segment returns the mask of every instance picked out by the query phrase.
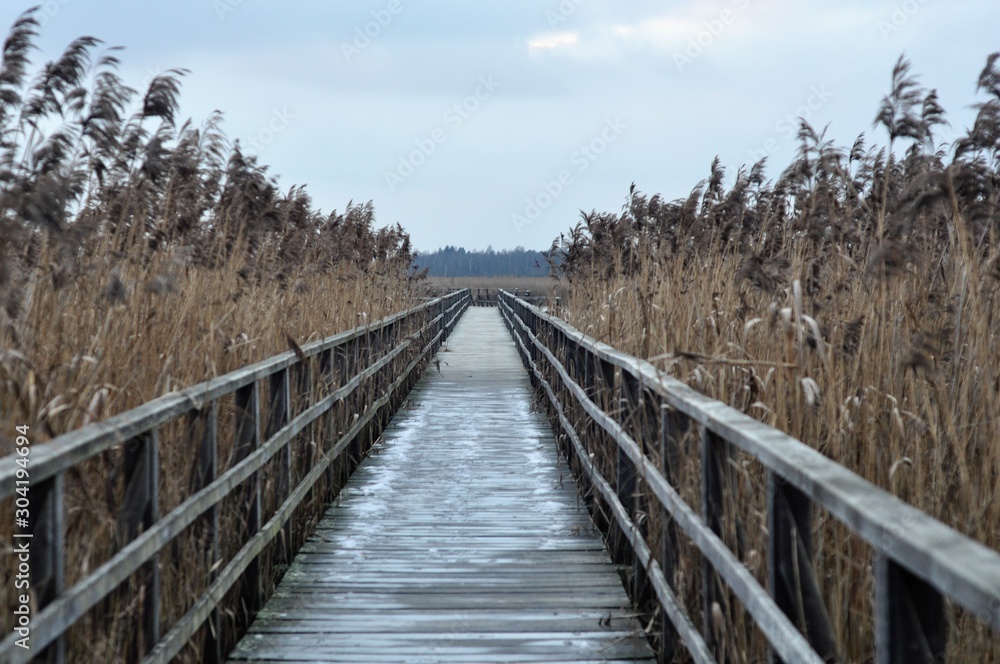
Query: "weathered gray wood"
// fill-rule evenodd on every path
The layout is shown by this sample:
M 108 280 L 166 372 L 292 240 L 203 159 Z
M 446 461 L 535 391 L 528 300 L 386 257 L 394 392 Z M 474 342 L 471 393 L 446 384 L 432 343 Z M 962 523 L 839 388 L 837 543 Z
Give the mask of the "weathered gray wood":
M 680 441 L 687 427 L 687 419 L 658 401 L 660 412 L 659 440 L 661 464 L 660 470 L 667 482 L 673 486 L 677 484 L 676 469 L 680 462 Z M 676 591 L 675 575 L 679 562 L 679 542 L 676 525 L 667 510 L 661 507 L 661 519 L 662 527 L 660 547 L 660 567 L 671 590 Z M 661 638 L 659 653 L 661 662 L 672 662 L 678 654 L 678 633 L 667 611 L 663 611 L 660 620 Z
M 838 661 L 836 639 L 813 564 L 811 502 L 800 492 L 769 472 L 767 506 L 769 587 L 777 604 L 797 625 L 823 659 L 828 664 Z M 781 664 L 780 658 L 775 658 L 775 664 Z
M 876 664 L 936 664 L 945 661 L 947 635 L 944 599 L 939 592 L 924 580 L 910 573 L 886 556 L 877 555 L 874 563 L 876 604 L 875 611 L 876 635 Z
M 171 394 L 103 422 L 66 434 L 33 450 L 33 478 L 39 481 L 33 489 L 36 535 L 33 558 L 33 585 L 45 592 L 32 621 L 32 651 L 14 648 L 15 632 L 0 641 L 0 652 L 8 653 L 12 663 L 25 662 L 40 649 L 55 645 L 46 653 L 59 662 L 63 658 L 63 633 L 139 568 L 155 566 L 158 552 L 199 518 L 206 520 L 208 554 L 213 562 L 218 555 L 218 502 L 255 473 L 313 420 L 329 410 L 333 403 L 352 393 L 363 377 L 383 370 L 418 338 L 426 344 L 400 372 L 386 394 L 372 405 L 377 411 L 391 401 L 441 341 L 441 334 L 427 338 L 426 331 L 439 324 L 427 318 L 432 302 L 389 317 L 371 327 L 357 329 L 307 346 L 309 354 L 329 354 L 336 346 L 409 317 L 426 322 L 423 328 L 367 368 L 353 382 L 307 408 L 268 440 L 216 479 L 217 469 L 216 425 L 218 396 L 242 390 L 244 421 L 250 400 L 245 396 L 256 389 L 256 381 L 297 363 L 295 353 L 286 353 L 176 394 Z M 139 533 L 111 558 L 68 590 L 62 590 L 64 516 L 62 502 L 62 470 L 126 440 L 146 438 L 159 424 L 175 417 L 195 417 L 195 412 L 208 419 L 190 481 L 192 495 L 162 519 L 155 519 L 155 497 L 135 494 L 157 483 L 131 481 L 126 521 L 132 523 L 152 513 Z M 271 519 L 220 572 L 213 566 L 211 588 L 171 630 L 146 661 L 169 661 L 216 611 L 215 606 L 257 554 L 275 537 L 274 524 L 283 525 L 319 476 L 310 472 Z M 322 461 L 323 470 L 372 419 L 367 413 L 354 424 Z M 447 328 L 451 329 L 469 301 L 466 294 L 457 294 L 449 300 Z M 155 585 L 147 585 L 148 616 L 155 616 Z M 6 471 L 16 464 L 0 464 L 0 499 L 4 498 Z M 259 412 L 252 427 L 238 427 L 245 447 L 251 428 L 259 433 Z M 218 650 L 210 636 L 204 650 L 205 661 L 211 661 Z M 154 467 L 144 475 L 156 475 L 159 467 Z M 34 464 L 36 458 L 42 460 L 41 471 Z M 126 472 L 128 482 L 137 472 Z M 140 467 L 135 458 L 129 466 Z M 133 526 L 126 540 L 136 532 Z
M 154 525 L 159 515 L 159 433 L 155 428 L 127 442 L 124 447 L 125 489 L 122 508 L 118 521 L 120 546 L 134 539 L 141 533 Z M 143 600 L 138 611 L 134 612 L 135 628 L 128 636 L 128 647 L 131 659 L 136 659 L 146 653 L 159 639 L 160 607 L 160 578 L 158 561 L 155 556 L 142 566 L 141 595 Z M 129 592 L 129 584 L 125 583 L 119 592 L 124 595 Z
M 209 554 L 214 562 L 218 554 L 218 502 L 260 469 L 266 462 L 317 414 L 307 411 L 285 427 L 266 444 L 183 502 L 169 514 L 134 539 L 91 574 L 61 595 L 34 618 L 32 625 L 32 643 L 48 644 L 70 625 L 74 623 L 100 600 L 140 568 L 146 561 L 203 514 L 209 521 Z M 214 401 L 207 412 L 206 435 L 213 450 L 216 428 L 216 410 Z
M 588 398 L 582 387 L 571 380 L 567 372 L 550 349 L 531 332 L 529 342 L 558 377 L 561 389 L 568 393 L 584 410 L 592 421 L 605 430 L 628 455 L 654 495 L 669 512 L 679 527 L 686 532 L 718 574 L 740 599 L 744 606 L 782 658 L 792 661 L 822 664 L 805 639 L 777 606 L 772 599 L 737 557 L 680 496 L 666 480 L 649 458 L 644 455 L 641 448 L 614 419 Z M 515 316 L 510 322 L 528 331 L 531 327 Z M 529 311 L 524 303 L 516 302 L 522 314 Z M 530 313 L 537 319 L 536 310 L 532 309 Z M 650 569 L 659 569 L 658 565 L 651 565 Z M 661 601 L 668 594 L 660 594 Z M 564 428 L 573 428 L 566 422 Z M 581 459 L 587 455 L 581 450 Z
M 32 482 L 38 482 L 65 471 L 86 460 L 145 432 L 247 385 L 266 378 L 276 371 L 293 365 L 299 361 L 295 352 L 288 351 L 230 373 L 176 392 L 172 392 L 126 412 L 67 433 L 32 449 Z M 301 350 L 307 358 L 405 318 L 438 311 L 442 306 L 435 300 L 392 315 L 372 324 L 358 327 L 302 346 Z M 16 489 L 14 463 L 0 463 L 0 500 L 10 497 Z M 449 319 L 447 326 L 452 326 L 469 298 L 457 292 L 447 304 Z M 437 326 L 441 313 L 436 313 L 428 325 Z
M 981 617 L 995 630 L 1000 631 L 1000 613 L 989 609 L 1000 602 L 1000 554 L 961 534 L 876 487 L 797 440 L 701 394 L 673 378 L 664 375 L 647 362 L 622 353 L 579 332 L 566 323 L 504 293 L 502 303 L 520 316 L 516 324 L 523 330 L 533 330 L 544 324 L 553 340 L 553 349 L 561 343 L 575 343 L 598 362 L 608 362 L 639 377 L 663 402 L 700 424 L 702 428 L 754 456 L 770 471 L 838 519 L 871 544 L 878 555 L 886 557 L 926 587 L 919 588 L 917 594 L 930 596 L 930 591 L 950 598 Z M 572 383 L 564 368 L 559 367 L 561 387 L 568 387 L 593 420 L 623 445 L 639 456 L 638 445 L 596 405 L 586 400 L 583 388 Z M 676 502 L 668 483 L 646 463 L 642 469 L 655 474 L 649 478 L 651 488 L 666 507 L 672 503 L 678 508 L 679 522 L 689 533 L 700 529 L 697 523 L 688 520 L 683 506 Z M 718 539 L 699 536 L 691 536 L 707 558 L 727 558 L 731 554 L 717 549 Z M 740 581 L 741 590 L 732 584 L 739 571 L 716 568 L 745 603 L 756 600 L 756 589 L 746 596 L 751 587 Z M 517 335 L 531 338 L 532 352 L 544 354 L 549 363 L 560 365 L 550 350 L 535 336 L 518 331 Z M 928 640 L 939 631 L 930 600 L 925 608 Z M 754 618 L 778 623 L 769 609 Z M 884 589 L 897 587 L 886 582 Z
M 260 447 L 261 429 L 259 402 L 259 383 L 255 381 L 235 391 L 235 444 L 233 452 L 233 463 L 240 463 Z M 260 471 L 255 471 L 247 480 L 243 488 L 241 511 L 245 516 L 241 524 L 244 531 L 240 534 L 242 541 L 247 541 L 258 532 L 261 522 L 261 494 Z M 258 608 L 260 581 L 260 561 L 255 556 L 248 565 L 241 583 L 241 588 L 239 592 L 243 610 L 252 613 Z
M 672 626 L 687 648 L 690 656 L 700 664 L 714 663 L 714 659 L 701 634 L 691 621 L 644 541 L 638 536 L 609 482 L 603 478 L 584 446 L 577 432 L 563 410 L 561 403 L 551 385 L 542 375 L 534 361 L 526 359 L 526 366 L 538 379 L 538 383 L 548 397 L 571 447 L 570 453 L 581 473 L 608 503 L 620 525 L 629 535 L 631 543 L 644 567 L 662 609 L 669 618 Z M 501 309 L 516 338 L 520 340 L 519 330 L 526 332 L 527 328 L 513 318 L 513 312 L 506 302 L 501 301 Z M 523 359 L 528 357 L 526 347 L 520 342 L 519 347 Z M 664 652 L 657 654 L 662 658 Z
M 410 393 L 406 404 L 383 434 L 383 440 L 357 470 L 231 658 L 235 661 L 361 661 L 377 656 L 389 661 L 527 661 L 557 661 L 607 657 L 647 661 L 654 656 L 629 608 L 624 589 L 565 467 L 559 465 L 551 431 L 540 413 L 533 412 L 529 383 L 495 308 L 466 311 L 445 351 Z M 560 623 L 525 622 L 529 616 L 554 616 Z
M 730 451 L 728 444 L 710 431 L 703 429 L 700 443 L 701 465 L 701 498 L 702 518 L 714 535 L 721 540 L 723 536 L 724 503 L 726 494 L 731 488 L 728 483 Z M 715 568 L 707 557 L 702 557 L 702 628 L 707 644 L 716 651 L 721 662 L 726 662 L 725 649 L 716 639 L 715 610 L 725 617 L 729 603 L 725 586 L 717 576 Z
M 65 580 L 65 526 L 64 477 L 61 473 L 39 483 L 31 488 L 30 519 L 32 537 L 29 545 L 31 552 L 31 583 L 39 608 L 47 608 L 57 601 L 64 588 Z M 41 653 L 40 660 L 51 664 L 63 664 L 66 660 L 65 638 L 59 637 Z M 15 650 L 13 633 L 3 642 L 7 650 Z M 32 624 L 32 647 L 45 647 L 49 643 L 40 643 L 34 640 L 34 624 Z
M 192 415 L 193 419 L 200 420 L 203 430 L 199 448 L 198 465 L 191 493 L 196 494 L 214 483 L 218 474 L 218 402 L 212 401 L 209 406 L 196 414 Z M 217 578 L 217 570 L 215 564 L 219 557 L 220 546 L 219 527 L 219 509 L 217 503 L 213 503 L 205 512 L 203 519 L 203 548 L 205 556 L 205 568 L 210 570 L 209 575 L 210 582 Z M 213 610 L 207 618 L 207 626 L 201 650 L 203 664 L 217 664 L 223 660 L 222 646 L 220 637 L 221 617 L 218 610 Z
M 389 389 L 386 395 L 373 404 L 373 408 L 355 422 L 332 448 L 318 461 L 267 523 L 256 533 L 218 574 L 206 593 L 199 598 L 184 616 L 170 630 L 144 660 L 142 664 L 166 664 L 179 652 L 215 609 L 216 605 L 241 576 L 253 560 L 274 538 L 291 516 L 295 509 L 311 491 L 316 482 L 324 475 L 334 459 L 339 455 L 367 424 L 375 411 L 390 400 L 398 389 L 408 380 L 410 375 L 424 360 L 442 334 L 438 333 L 407 366 Z M 304 413 L 295 420 L 312 421 Z M 262 454 L 261 449 L 254 454 Z
M 1000 611 L 993 610 L 1000 601 L 1000 554 L 958 532 L 884 491 L 794 438 L 698 392 L 680 381 L 661 372 L 650 363 L 623 353 L 586 335 L 565 322 L 527 303 L 513 300 L 523 313 L 528 329 L 542 321 L 560 335 L 577 343 L 595 358 L 612 363 L 634 374 L 667 404 L 754 457 L 805 495 L 817 506 L 830 513 L 879 551 L 971 612 L 982 617 L 993 630 L 1000 632 Z M 502 300 L 512 298 L 504 293 Z
M 268 381 L 270 398 L 268 423 L 265 429 L 264 438 L 269 440 L 292 419 L 292 404 L 289 371 L 285 369 L 272 374 Z M 292 486 L 291 449 L 287 445 L 280 448 L 277 461 L 276 494 L 279 502 L 285 501 Z M 280 545 L 282 554 L 281 563 L 286 565 L 292 558 L 292 525 L 289 521 L 284 528 Z

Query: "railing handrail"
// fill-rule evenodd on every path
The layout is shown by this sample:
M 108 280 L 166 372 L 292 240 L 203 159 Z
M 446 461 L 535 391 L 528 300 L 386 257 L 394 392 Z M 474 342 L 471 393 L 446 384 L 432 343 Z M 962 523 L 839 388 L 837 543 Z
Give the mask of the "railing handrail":
M 292 514 L 327 469 L 383 411 L 416 368 L 446 338 L 469 303 L 469 291 L 459 291 L 301 347 L 302 355 L 289 351 L 157 399 L 103 421 L 67 433 L 32 447 L 30 470 L 33 510 L 32 529 L 42 536 L 33 543 L 32 587 L 44 586 L 31 622 L 31 651 L 14 646 L 18 633 L 7 634 L 0 647 L 12 662 L 27 662 L 50 646 L 57 648 L 50 661 L 65 660 L 64 633 L 120 584 L 139 572 L 147 573 L 143 629 L 147 632 L 145 662 L 168 662 L 201 627 L 222 600 L 286 524 Z M 70 588 L 63 588 L 65 513 L 63 502 L 63 473 L 115 446 L 135 442 L 133 477 L 146 488 L 140 509 L 124 504 L 133 535 L 118 551 Z M 191 525 L 210 514 L 215 521 L 219 503 L 249 480 L 252 486 L 247 542 L 215 575 L 207 590 L 161 639 L 159 632 L 159 572 L 155 561 L 161 550 Z M 211 471 L 204 481 L 167 514 L 158 516 L 158 426 L 195 412 L 208 418 L 208 435 L 211 440 Z M 376 378 L 422 336 L 425 341 L 402 371 L 390 376 L 378 399 L 369 404 L 293 487 L 288 463 L 290 442 L 316 419 L 353 393 L 366 380 Z M 378 357 L 365 358 L 330 394 L 311 399 L 298 415 L 292 416 L 289 370 L 295 367 L 307 368 L 312 358 L 327 358 L 327 371 L 332 372 L 333 351 L 355 340 L 381 343 L 381 332 L 398 322 L 418 319 L 418 330 L 399 338 Z M 217 399 L 236 394 L 238 420 L 236 442 L 243 452 L 228 467 L 216 472 Z M 286 486 L 269 521 L 260 524 L 261 489 L 256 474 L 280 453 L 285 459 Z M 0 501 L 13 497 L 18 466 L 12 455 L 0 460 Z M 262 431 L 259 381 L 272 380 L 272 405 L 266 432 Z M 126 477 L 128 491 L 133 482 Z
M 964 535 L 878 487 L 795 438 L 699 392 L 660 371 L 650 363 L 624 353 L 581 332 L 568 323 L 506 292 L 501 295 L 502 311 L 516 320 L 524 348 L 521 353 L 527 365 L 536 365 L 532 347 L 554 367 L 563 382 L 569 381 L 588 401 L 586 391 L 573 381 L 551 348 L 547 348 L 538 329 L 541 322 L 577 348 L 629 375 L 664 405 L 701 425 L 704 432 L 734 445 L 759 461 L 774 477 L 777 482 L 786 484 L 832 515 L 871 545 L 881 564 L 898 565 L 942 595 L 955 601 L 996 631 L 1000 631 L 1000 553 Z M 592 402 L 583 405 L 591 418 L 611 436 L 622 452 L 642 455 L 642 441 L 635 441 L 615 419 Z M 654 495 L 662 502 L 680 500 L 665 477 L 647 458 L 633 458 Z M 882 615 L 883 627 L 878 629 L 881 642 L 893 637 L 883 630 L 889 617 Z M 537 366 L 529 366 L 540 380 L 545 380 Z M 879 603 L 891 601 L 890 597 L 879 597 Z M 889 607 L 881 606 L 875 612 L 886 612 Z M 662 505 L 669 511 L 677 505 Z M 880 642 L 879 649 L 891 647 Z
M 177 391 L 170 392 L 122 413 L 63 434 L 32 448 L 31 461 L 31 477 L 33 482 L 42 481 L 134 436 L 138 433 L 164 423 L 189 410 L 201 408 L 203 404 L 214 400 L 298 362 L 297 354 L 291 349 L 247 366 Z M 459 290 L 368 324 L 361 326 L 300 346 L 304 356 L 310 358 L 360 337 L 380 330 L 402 319 L 430 309 L 437 304 L 463 292 Z M 0 468 L 0 501 L 14 495 L 17 464 L 4 463 Z
M 460 289 L 453 287 L 443 286 L 429 289 L 429 295 L 424 299 L 431 299 L 441 293 L 449 293 L 461 290 L 469 290 L 470 292 L 472 306 L 496 306 L 499 301 L 499 295 L 504 289 L 500 288 L 471 286 Z M 532 294 L 532 290 L 518 288 L 513 291 L 514 296 L 535 304 L 545 304 L 551 302 L 558 304 L 561 298 L 547 294 Z

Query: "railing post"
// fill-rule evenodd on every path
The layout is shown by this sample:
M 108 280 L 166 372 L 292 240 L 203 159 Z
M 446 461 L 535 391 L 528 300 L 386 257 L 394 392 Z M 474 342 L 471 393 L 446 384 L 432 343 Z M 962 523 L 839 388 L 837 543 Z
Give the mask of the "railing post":
M 333 441 L 339 439 L 346 431 L 353 419 L 354 395 L 352 394 L 334 404 L 331 414 L 331 426 L 334 431 Z M 337 348 L 335 359 L 336 374 L 338 387 L 344 386 L 351 378 L 353 374 L 353 340 L 345 343 Z M 349 476 L 350 470 L 346 459 L 346 455 L 342 453 L 330 466 L 332 468 L 336 467 L 339 474 L 336 484 L 341 486 Z M 343 430 L 338 429 L 343 425 Z M 302 472 L 307 471 L 303 467 Z
M 769 586 L 776 603 L 806 637 L 817 652 L 826 662 L 837 662 L 836 641 L 813 565 L 811 503 L 806 496 L 773 472 L 769 472 L 767 489 L 768 543 L 768 564 Z M 781 660 L 772 651 L 772 662 L 781 664 Z
M 268 379 L 270 400 L 268 420 L 264 436 L 265 440 L 269 440 L 291 420 L 291 402 L 289 372 L 287 366 L 271 374 Z M 292 484 L 291 461 L 291 440 L 282 446 L 277 456 L 276 492 L 278 506 L 289 496 Z M 292 520 L 288 519 L 282 529 L 284 541 L 280 548 L 282 552 L 282 562 L 289 563 L 292 557 Z
M 30 577 L 31 586 L 34 590 L 38 609 L 43 609 L 57 599 L 64 588 L 65 580 L 64 544 L 65 530 L 64 476 L 60 473 L 30 488 L 30 531 L 22 533 L 31 537 L 17 537 L 15 547 L 27 541 L 27 546 L 31 552 Z M 61 634 L 58 639 L 39 655 L 39 660 L 51 664 L 64 664 L 66 657 L 65 637 Z
M 257 380 L 235 391 L 236 440 L 233 465 L 243 460 L 260 446 L 260 425 L 259 390 Z M 261 523 L 261 491 L 259 470 L 248 477 L 245 492 L 245 541 L 259 532 Z M 245 571 L 240 595 L 248 617 L 255 612 L 259 603 L 260 573 L 259 555 L 252 560 Z
M 680 442 L 689 424 L 688 419 L 670 408 L 666 403 L 660 403 L 660 448 L 661 472 L 669 484 L 677 489 L 677 478 L 676 471 L 680 457 Z M 679 558 L 679 542 L 676 524 L 667 510 L 663 508 L 661 513 L 662 521 L 660 556 L 661 569 L 671 589 L 676 590 L 676 569 Z M 664 610 L 661 616 L 661 627 L 660 662 L 673 662 L 678 652 L 678 633 Z
M 884 554 L 877 552 L 875 558 L 875 598 L 876 664 L 938 664 L 945 661 L 946 637 L 946 621 L 944 600 L 939 592 L 929 584 L 915 576 Z
M 526 319 L 527 317 L 528 328 L 533 336 L 537 337 L 539 333 L 539 321 L 536 315 L 519 304 L 519 308 Z M 540 352 L 531 341 L 528 337 L 531 335 L 526 335 L 526 342 L 529 352 L 531 361 L 537 364 L 539 360 Z M 537 387 L 537 380 L 532 376 L 532 387 Z
M 336 388 L 337 379 L 334 348 L 328 348 L 318 354 L 318 366 L 317 389 L 321 389 L 319 394 L 328 394 Z M 321 417 L 317 426 L 320 435 L 324 440 L 336 441 L 338 437 L 336 433 L 336 408 L 331 408 Z M 326 477 L 327 486 L 337 487 L 337 465 L 332 463 L 327 466 Z M 294 528 L 289 533 L 294 537 L 295 533 Z M 293 448 L 289 447 L 290 456 Z M 294 481 L 294 467 L 292 476 Z
M 439 316 L 438 330 L 441 334 L 441 339 L 443 339 L 447 331 L 446 320 L 446 308 L 447 298 L 442 298 L 439 302 L 437 307 Z M 439 345 L 441 340 L 438 341 Z
M 124 446 L 125 486 L 122 511 L 119 518 L 119 528 L 123 545 L 153 525 L 158 518 L 159 506 L 159 471 L 158 432 L 156 428 L 126 442 Z M 142 567 L 142 594 L 143 600 L 141 613 L 137 617 L 139 629 L 132 635 L 130 649 L 137 658 L 149 652 L 160 639 L 160 582 L 159 557 L 155 556 Z
M 576 340 L 564 337 L 568 346 L 572 348 L 574 371 L 572 378 L 584 391 L 587 396 L 591 398 L 593 389 L 592 375 L 588 370 L 588 351 Z M 588 429 L 585 425 L 582 429 L 574 421 L 574 425 L 581 434 L 583 445 L 589 447 L 590 442 L 587 433 Z M 572 452 L 573 446 L 567 439 L 566 446 L 567 458 L 572 459 L 576 458 Z M 576 471 L 581 471 L 578 461 L 574 467 Z M 584 473 L 580 472 L 578 477 L 582 480 L 586 477 Z M 564 388 L 560 393 L 564 399 L 567 392 Z M 568 410 L 568 403 L 562 403 L 563 410 Z
M 634 488 L 630 486 L 632 474 L 629 470 L 630 462 L 616 440 L 601 427 L 595 425 L 597 434 L 595 438 L 595 444 L 603 444 L 605 449 L 595 448 L 591 451 L 603 477 L 616 479 L 614 485 L 619 499 L 630 515 L 632 507 L 631 505 Z M 613 363 L 599 359 L 602 410 L 620 423 L 623 419 L 621 376 L 620 371 Z M 623 565 L 629 563 L 628 546 L 625 534 L 610 512 L 606 515 L 609 528 L 611 551 L 615 563 Z
M 328 390 L 332 388 L 334 380 L 334 372 L 333 349 L 328 348 L 319 353 L 318 359 L 320 384 L 323 386 L 324 390 Z
M 702 516 L 709 528 L 722 540 L 723 533 L 724 501 L 728 471 L 728 464 L 731 453 L 729 443 L 704 427 L 701 434 L 702 506 Z M 725 589 L 710 561 L 703 557 L 702 565 L 703 633 L 707 646 L 715 652 L 719 662 L 726 662 L 725 642 L 718 640 L 714 623 L 713 606 L 718 605 L 724 620 L 727 612 L 727 599 Z
M 631 373 L 623 369 L 619 372 L 621 414 L 618 421 L 640 447 L 644 456 L 648 456 L 650 440 L 654 438 L 655 429 L 650 427 L 647 417 L 646 402 L 640 381 Z M 622 446 L 618 444 L 619 466 L 619 474 L 623 467 L 628 474 L 626 481 L 626 488 L 628 492 L 628 502 L 623 502 L 629 517 L 642 538 L 646 539 L 648 520 L 639 519 L 638 514 L 646 512 L 646 507 L 640 487 L 642 481 L 638 474 L 634 463 L 629 459 Z M 632 569 L 632 597 L 636 606 L 642 608 L 648 598 L 647 580 L 643 564 L 635 554 L 634 549 L 623 541 L 629 550 Z M 619 483 L 623 479 L 619 476 Z
M 197 460 L 191 484 L 193 494 L 215 481 L 218 473 L 218 406 L 216 401 L 211 401 L 206 408 L 192 415 L 203 421 L 203 430 Z M 204 515 L 205 542 L 203 544 L 207 574 L 206 584 L 210 584 L 217 576 L 215 564 L 219 556 L 219 509 L 217 504 L 210 507 Z M 219 635 L 221 627 L 220 615 L 217 608 L 212 610 L 206 622 L 206 630 L 201 659 L 204 664 L 217 664 L 222 661 L 221 642 Z
M 616 494 L 630 520 L 634 523 L 635 511 L 636 474 L 634 465 L 620 445 L 616 444 Z M 633 568 L 630 577 L 630 585 L 634 590 L 635 582 L 635 576 L 638 571 L 634 558 L 630 553 L 630 549 L 626 535 L 620 528 L 616 528 L 617 535 L 615 545 L 615 551 L 616 563 L 627 564 Z
M 351 372 L 348 379 L 352 378 L 361 371 L 364 365 L 364 358 L 369 357 L 369 333 L 366 332 L 360 336 L 355 338 L 352 344 L 353 354 L 351 365 Z M 355 470 L 364 453 L 364 439 L 367 431 L 362 427 L 348 446 L 346 451 L 347 477 Z M 369 387 L 368 381 L 363 380 L 359 382 L 350 399 L 351 407 L 347 425 L 350 426 L 354 418 L 362 416 L 366 407 L 368 396 L 365 389 Z M 443 330 L 443 315 L 439 327 Z M 443 301 L 440 309 L 443 314 Z

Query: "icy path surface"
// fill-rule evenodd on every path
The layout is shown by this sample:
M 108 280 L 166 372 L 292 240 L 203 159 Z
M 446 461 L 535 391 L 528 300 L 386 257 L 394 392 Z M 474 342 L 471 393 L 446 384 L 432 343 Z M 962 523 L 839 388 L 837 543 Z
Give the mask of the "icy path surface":
M 628 598 L 564 464 L 559 463 L 551 431 L 543 414 L 534 411 L 530 384 L 497 308 L 471 308 L 466 312 L 446 346 L 431 364 L 369 458 L 364 461 L 294 562 L 276 592 L 231 656 L 233 662 L 364 662 L 653 661 L 653 655 L 636 620 L 630 616 Z

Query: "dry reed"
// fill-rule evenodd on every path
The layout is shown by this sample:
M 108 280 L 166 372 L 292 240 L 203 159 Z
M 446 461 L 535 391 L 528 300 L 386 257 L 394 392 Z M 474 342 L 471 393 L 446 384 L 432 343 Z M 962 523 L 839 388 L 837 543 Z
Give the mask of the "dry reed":
M 850 149 L 841 149 L 802 121 L 797 160 L 774 181 L 766 180 L 763 162 L 739 171 L 727 191 L 720 161 L 687 198 L 670 202 L 634 191 L 621 213 L 590 213 L 554 243 L 549 255 L 572 286 L 561 313 L 576 327 L 627 352 L 648 359 L 694 387 L 796 437 L 869 480 L 991 548 L 1000 549 L 1000 363 L 997 319 L 1000 278 L 1000 54 L 993 54 L 979 77 L 978 117 L 972 129 L 947 150 L 935 144 L 935 130 L 945 119 L 934 92 L 920 88 L 902 57 L 892 73 L 892 92 L 882 101 L 874 124 L 890 136 L 887 148 L 870 146 L 862 134 Z M 813 532 L 819 569 L 844 662 L 873 660 L 871 550 L 822 513 Z M 766 583 L 763 471 L 757 463 L 738 454 L 736 464 L 746 479 L 732 508 L 746 528 L 747 565 Z M 1000 661 L 1000 640 L 975 618 L 953 607 L 949 632 L 948 661 Z M 741 629 L 742 611 L 730 606 L 730 655 L 734 661 L 764 661 L 764 644 L 752 630 Z M 684 497 L 698 505 L 698 469 L 681 472 Z M 686 599 L 693 616 L 700 612 L 696 585 L 687 585 Z M 687 461 L 697 464 L 697 441 L 687 441 Z
M 0 306 L 0 457 L 13 452 L 13 426 L 29 424 L 34 446 L 65 432 L 301 344 L 368 322 L 410 306 L 411 240 L 400 227 L 376 228 L 372 204 L 349 204 L 342 213 L 320 214 L 302 187 L 281 191 L 262 165 L 226 140 L 216 114 L 200 127 L 176 121 L 182 69 L 157 75 L 144 92 L 131 89 L 118 76 L 118 52 L 89 37 L 76 39 L 61 56 L 30 76 L 30 57 L 39 27 L 37 7 L 20 16 L 4 43 L 0 68 Z M 66 582 L 71 585 L 117 550 L 116 516 L 123 499 L 121 450 L 115 450 L 67 474 Z M 70 633 L 69 661 L 125 661 L 136 592 L 115 594 Z M 172 547 L 163 566 L 164 624 L 183 613 L 209 578 L 196 527 Z M 161 431 L 161 514 L 186 497 L 198 436 L 176 424 Z M 0 631 L 11 631 L 14 601 L 10 541 L 11 517 L 0 524 L 0 606 L 5 607 Z M 239 505 L 223 504 L 223 524 L 240 522 Z M 222 544 L 224 553 L 240 545 L 234 535 Z M 273 500 L 273 487 L 265 486 L 265 502 Z

